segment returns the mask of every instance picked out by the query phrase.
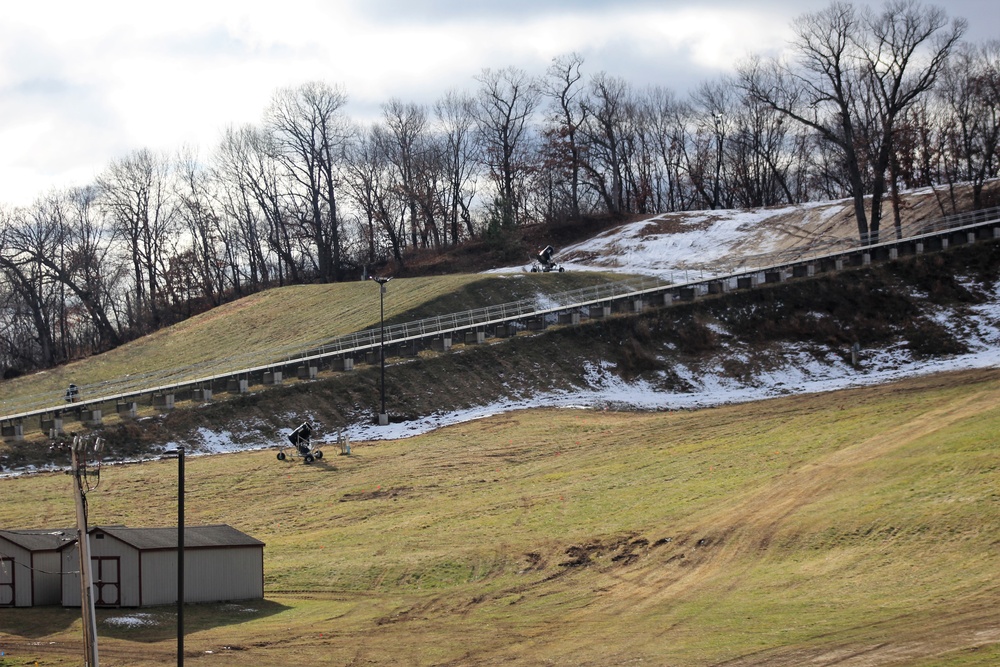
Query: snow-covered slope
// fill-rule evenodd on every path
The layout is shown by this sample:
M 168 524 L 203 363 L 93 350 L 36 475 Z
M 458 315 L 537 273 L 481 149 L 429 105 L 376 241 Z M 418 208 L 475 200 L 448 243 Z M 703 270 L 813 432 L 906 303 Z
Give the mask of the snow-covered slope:
M 828 350 L 825 355 L 793 343 L 780 344 L 768 352 L 777 361 L 766 370 L 736 380 L 721 370 L 722 357 L 693 368 L 679 363 L 672 369 L 686 382 L 685 390 L 663 390 L 653 378 L 628 382 L 622 379 L 614 365 L 596 358 L 589 363 L 584 384 L 543 393 L 526 386 L 515 399 L 485 399 L 481 405 L 459 411 L 442 411 L 406 422 L 374 427 L 364 418 L 344 430 L 352 441 L 404 438 L 444 426 L 513 410 L 540 407 L 672 410 L 751 401 L 795 393 L 818 392 L 883 383 L 908 377 L 945 371 L 1000 367 L 1000 282 L 985 285 L 966 278 L 969 287 L 983 298 L 980 304 L 955 309 L 926 305 L 925 313 L 949 330 L 959 331 L 970 352 L 960 355 L 916 359 L 906 345 L 863 350 L 859 367 L 845 363 L 842 351 Z M 755 211 L 725 211 L 659 215 L 613 229 L 558 251 L 556 259 L 569 270 L 616 271 L 679 280 L 685 272 L 722 273 L 756 260 L 763 264 L 776 253 L 801 252 L 809 248 L 830 250 L 837 245 L 855 245 L 856 231 L 849 202 L 843 201 Z M 191 453 L 217 453 L 275 446 L 276 442 L 254 439 L 260 424 L 234 422 L 215 428 L 201 425 L 183 438 Z M 941 218 L 936 194 L 926 190 L 909 200 L 910 222 Z M 324 421 L 317 415 L 290 412 L 281 416 L 283 422 L 296 425 L 305 419 Z M 737 361 L 745 351 L 733 348 L 722 353 Z M 529 265 L 505 268 L 507 272 L 529 271 Z M 336 432 L 321 436 L 333 442 Z
M 853 211 L 853 201 L 845 199 L 792 206 L 746 210 L 700 211 L 662 214 L 607 230 L 590 239 L 557 250 L 554 259 L 568 271 L 609 271 L 654 276 L 673 282 L 737 271 L 745 267 L 770 265 L 781 257 L 821 254 L 858 245 L 858 233 Z M 939 190 L 927 188 L 906 192 L 901 214 L 903 226 L 935 220 L 944 217 L 952 211 L 950 198 Z M 497 272 L 529 271 L 531 264 L 493 270 Z M 890 217 L 891 213 L 887 205 L 884 216 Z M 882 226 L 892 224 L 887 218 Z
M 595 359 L 587 370 L 585 385 L 549 393 L 528 393 L 517 399 L 488 402 L 467 410 L 437 413 L 418 420 L 381 426 L 358 424 L 346 429 L 351 440 L 393 439 L 422 433 L 439 427 L 512 410 L 536 407 L 611 407 L 619 409 L 662 410 L 703 407 L 756 400 L 795 393 L 816 392 L 883 383 L 907 377 L 938 372 L 1000 366 L 1000 283 L 968 286 L 986 297 L 984 303 L 957 311 L 943 308 L 933 311 L 933 319 L 951 330 L 961 331 L 970 353 L 933 359 L 915 359 L 906 346 L 863 350 L 863 362 L 858 368 L 844 362 L 843 355 L 831 350 L 824 358 L 791 343 L 773 351 L 782 360 L 774 368 L 737 381 L 711 365 L 697 368 L 675 367 L 691 389 L 683 392 L 665 391 L 646 380 L 625 382 L 612 365 Z M 559 250 L 556 259 L 568 270 L 614 271 L 655 276 L 673 281 L 686 272 L 721 273 L 758 260 L 762 265 L 777 254 L 814 250 L 828 252 L 835 247 L 856 245 L 857 233 L 849 200 L 754 211 L 721 211 L 661 215 L 615 228 L 588 240 Z M 931 189 L 909 194 L 909 223 L 941 218 L 936 194 Z M 226 450 L 226 438 L 204 433 L 207 448 L 214 451 Z M 500 270 L 506 272 L 529 271 L 530 264 Z M 310 415 L 287 415 L 290 424 Z M 742 351 L 732 349 L 728 354 L 737 359 Z
M 853 243 L 853 239 L 843 231 L 844 203 L 838 202 L 778 209 L 765 209 L 749 211 L 708 211 L 678 214 L 665 214 L 622 226 L 563 249 L 555 258 L 569 270 L 608 270 L 657 276 L 674 282 L 680 273 L 714 274 L 731 270 L 748 261 L 758 261 L 793 247 L 806 248 Z

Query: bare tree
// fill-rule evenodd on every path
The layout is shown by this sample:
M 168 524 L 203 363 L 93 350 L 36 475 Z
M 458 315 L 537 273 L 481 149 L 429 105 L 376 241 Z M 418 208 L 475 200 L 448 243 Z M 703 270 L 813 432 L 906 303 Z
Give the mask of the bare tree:
M 340 222 L 338 213 L 337 190 L 344 135 L 341 110 L 347 100 L 346 93 L 339 88 L 320 82 L 313 82 L 280 90 L 275 94 L 266 114 L 266 125 L 273 134 L 280 150 L 280 156 L 291 178 L 296 184 L 295 192 L 304 205 L 300 207 L 300 221 L 308 232 L 318 277 L 324 282 L 339 280 L 341 256 Z
M 154 330 L 161 324 L 161 314 L 158 301 L 160 297 L 162 273 L 166 265 L 165 251 L 169 246 L 168 240 L 175 232 L 176 208 L 171 196 L 169 161 L 164 157 L 143 148 L 122 158 L 114 160 L 98 178 L 101 206 L 111 219 L 116 235 L 125 245 L 133 269 L 134 305 L 129 323 L 141 330 L 145 329 L 147 315 Z
M 179 207 L 179 217 L 188 235 L 193 259 L 192 269 L 194 274 L 191 278 L 203 298 L 212 305 L 220 305 L 226 276 L 225 257 L 219 252 L 218 243 L 222 235 L 219 217 L 214 209 L 213 186 L 210 172 L 201 165 L 192 150 L 186 149 L 179 154 L 177 162 L 177 196 Z
M 469 237 L 474 235 L 470 206 L 476 191 L 475 167 L 476 149 L 473 134 L 475 123 L 475 100 L 470 96 L 451 91 L 435 103 L 434 112 L 444 141 L 443 166 L 446 172 L 447 186 L 447 223 L 451 226 L 451 244 L 457 244 L 460 235 L 458 222 L 462 222 Z
M 858 41 L 862 48 L 867 90 L 872 92 L 874 115 L 873 131 L 868 141 L 873 166 L 872 209 L 869 230 L 873 242 L 878 241 L 882 199 L 886 191 L 886 178 L 892 166 L 895 133 L 902 115 L 925 93 L 933 87 L 953 50 L 965 32 L 965 20 L 955 20 L 949 28 L 946 14 L 943 9 L 922 6 L 914 0 L 897 0 L 887 4 L 881 13 L 866 13 L 866 31 Z M 899 214 L 895 217 L 897 236 L 901 235 Z M 926 58 L 921 68 L 919 61 L 926 51 Z M 893 191 L 894 201 L 899 202 L 898 192 Z M 893 178 L 889 184 L 894 190 L 896 183 Z
M 1000 136 L 1000 40 L 992 40 L 981 46 L 966 45 L 957 51 L 956 56 L 943 71 L 938 97 L 944 108 L 943 128 L 945 155 L 952 165 L 948 172 L 961 180 L 972 183 L 975 207 L 982 207 L 982 189 L 986 180 L 997 176 L 1000 166 L 997 153 Z
M 71 189 L 64 193 L 54 193 L 36 203 L 30 210 L 31 223 L 13 235 L 12 242 L 42 267 L 60 288 L 60 335 L 64 348 L 64 359 L 72 356 L 67 349 L 72 333 L 72 325 L 65 324 L 65 311 L 73 298 L 86 311 L 97 337 L 86 347 L 85 352 L 103 351 L 121 344 L 122 339 L 109 314 L 114 290 L 120 277 L 118 267 L 113 258 L 113 232 L 96 210 L 97 190 L 93 187 Z
M 925 8 L 913 0 L 900 0 L 887 3 L 880 12 L 859 11 L 847 3 L 835 2 L 825 9 L 799 18 L 793 25 L 797 38 L 793 45 L 798 58 L 794 65 L 775 61 L 750 60 L 741 67 L 741 84 L 753 98 L 819 133 L 842 153 L 850 193 L 853 198 L 859 235 L 863 242 L 877 242 L 894 130 L 901 115 L 933 86 L 947 58 L 965 30 L 965 21 L 955 19 L 949 27 L 944 11 L 933 7 Z M 872 194 L 871 212 L 866 211 L 865 194 Z
M 427 125 L 427 109 L 421 105 L 414 103 L 405 103 L 394 97 L 382 106 L 383 122 L 387 132 L 381 134 L 384 144 L 381 151 L 389 163 L 395 167 L 400 188 L 406 198 L 409 215 L 410 239 L 412 247 L 417 247 L 419 231 L 423 225 L 418 221 L 418 205 L 417 163 L 420 158 L 419 153 L 425 149 Z
M 693 162 L 699 166 L 691 171 L 693 183 L 704 199 L 707 206 L 713 209 L 726 208 L 732 206 L 732 194 L 724 183 L 724 153 L 730 128 L 735 121 L 733 90 L 723 79 L 702 83 L 692 94 L 691 98 L 696 141 Z
M 533 114 L 540 100 L 540 93 L 536 81 L 522 70 L 512 67 L 501 70 L 485 69 L 475 78 L 481 84 L 477 99 L 476 116 L 481 151 L 480 155 L 494 182 L 498 198 L 496 211 L 504 225 L 515 225 L 521 222 L 523 203 L 523 193 L 520 186 L 526 173 L 533 163 L 531 138 Z
M 251 126 L 228 128 L 215 156 L 215 170 L 224 186 L 224 206 L 229 216 L 235 219 L 239 228 L 238 239 L 247 261 L 251 288 L 255 290 L 271 281 L 272 273 L 269 257 L 275 257 L 274 270 L 279 285 L 299 282 L 298 262 L 283 201 L 287 198 L 287 190 L 278 161 L 278 149 L 270 134 Z
M 384 152 L 385 147 L 389 142 L 388 131 L 382 124 L 375 124 L 366 129 L 356 128 L 353 133 L 356 138 L 348 146 L 346 166 L 348 193 L 355 206 L 361 210 L 365 221 L 364 229 L 367 251 L 364 263 L 369 266 L 376 264 L 384 259 L 382 238 L 387 241 L 393 257 L 400 267 L 404 264 L 403 248 L 406 242 L 406 219 L 408 204 L 402 192 L 397 188 L 392 166 Z
M 580 186 L 583 163 L 582 149 L 578 136 L 581 127 L 587 118 L 587 108 L 581 102 L 583 57 L 576 53 L 553 58 L 547 73 L 546 85 L 544 91 L 551 101 L 549 120 L 554 127 L 548 132 L 551 157 L 547 166 L 555 171 L 565 173 L 569 184 L 569 215 L 574 219 L 580 219 Z
M 670 90 L 660 87 L 653 87 L 648 92 L 646 99 L 648 131 L 651 137 L 662 172 L 662 181 L 656 192 L 656 210 L 676 211 L 688 209 L 691 204 L 691 199 L 687 192 L 685 140 L 689 105 L 679 102 Z
M 61 192 L 53 191 L 37 200 L 30 206 L 2 216 L 0 270 L 13 290 L 6 296 L 16 299 L 16 308 L 27 314 L 23 319 L 31 323 L 35 343 L 27 348 L 33 365 L 44 367 L 83 355 L 105 350 L 122 343 L 122 337 L 111 316 L 115 289 L 120 277 L 119 264 L 114 260 L 112 233 L 95 210 L 96 188 L 88 187 Z M 15 327 L 23 335 L 25 328 Z
M 717 83 L 726 90 L 727 105 L 715 113 L 724 114 L 715 125 L 721 126 L 716 132 L 717 140 L 724 142 L 724 152 L 727 195 L 725 206 L 753 207 L 770 206 L 782 203 L 794 204 L 804 196 L 805 153 L 801 148 L 806 136 L 789 132 L 790 123 L 785 123 L 785 117 L 769 106 L 742 94 L 733 80 L 727 77 Z
M 15 325 L 19 319 L 24 323 L 30 322 L 30 335 L 28 327 L 13 327 L 14 335 L 8 338 L 5 345 L 7 352 L 18 365 L 43 368 L 49 367 L 60 361 L 54 327 L 58 306 L 58 298 L 50 278 L 44 268 L 36 259 L 36 253 L 24 251 L 24 246 L 29 244 L 31 250 L 43 245 L 48 252 L 54 244 L 51 229 L 32 229 L 32 222 L 19 210 L 12 211 L 0 210 L 0 274 L 8 286 L 9 292 L 7 307 L 14 320 L 8 324 Z M 30 343 L 17 350 L 18 340 Z
M 583 163 L 587 174 L 587 184 L 601 196 L 608 214 L 617 215 L 631 210 L 626 193 L 628 155 L 633 137 L 633 104 L 630 87 L 625 80 L 601 72 L 592 77 L 583 105 L 586 110 L 586 117 L 581 127 L 583 141 L 586 147 L 586 159 Z
M 445 222 L 447 215 L 449 190 L 446 158 L 447 148 L 444 138 L 438 135 L 427 134 L 421 142 L 414 163 L 414 187 L 413 198 L 420 212 L 420 238 L 423 246 L 439 247 L 447 241 L 448 228 Z

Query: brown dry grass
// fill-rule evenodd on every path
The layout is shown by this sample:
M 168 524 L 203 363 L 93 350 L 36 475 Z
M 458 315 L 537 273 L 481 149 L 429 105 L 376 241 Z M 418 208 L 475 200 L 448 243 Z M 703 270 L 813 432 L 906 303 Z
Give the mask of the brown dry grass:
M 885 386 L 688 412 L 648 414 L 544 410 L 507 414 L 399 442 L 357 443 L 353 457 L 328 456 L 322 466 L 277 463 L 272 451 L 191 459 L 188 464 L 188 509 L 193 522 L 228 522 L 266 541 L 266 603 L 194 606 L 187 611 L 189 656 L 207 664 L 534 665 L 717 665 L 986 666 L 1000 658 L 1000 590 L 994 578 L 1000 564 L 1000 467 L 996 462 L 996 434 L 1000 429 L 1000 371 L 981 371 L 933 376 Z M 173 463 L 157 462 L 107 469 L 101 489 L 90 498 L 93 521 L 143 525 L 171 508 Z M 71 610 L 2 610 L 0 642 L 11 653 L 59 666 L 78 660 L 79 622 Z M 1 482 L 0 517 L 10 525 L 64 524 L 73 516 L 64 475 L 41 475 Z M 114 631 L 105 621 L 124 611 L 102 610 L 102 665 L 172 664 L 172 611 L 152 609 L 156 627 Z
M 71 381 L 84 389 L 84 399 L 100 395 L 99 384 L 152 373 L 161 379 L 145 382 L 146 387 L 199 378 L 281 360 L 285 355 L 315 349 L 332 338 L 379 325 L 380 305 L 377 286 L 372 283 L 352 282 L 328 285 L 301 285 L 268 290 L 220 307 L 102 354 L 16 379 L 0 381 L 0 415 L 17 413 L 19 400 L 35 397 L 59 407 L 66 387 Z M 612 276 L 590 273 L 571 274 L 457 275 L 400 279 L 390 283 L 385 301 L 386 324 L 446 314 L 607 282 Z

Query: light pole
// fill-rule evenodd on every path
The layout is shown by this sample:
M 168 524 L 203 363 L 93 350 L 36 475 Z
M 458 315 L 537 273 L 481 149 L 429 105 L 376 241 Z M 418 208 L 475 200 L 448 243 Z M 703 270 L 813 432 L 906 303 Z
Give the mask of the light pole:
M 717 156 L 715 168 L 715 176 L 713 192 L 713 209 L 718 209 L 720 204 L 719 200 L 720 196 L 720 185 L 719 181 L 721 172 L 723 153 L 723 113 L 713 113 L 716 133 L 717 149 Z
M 378 283 L 380 287 L 380 350 L 381 372 L 380 388 L 381 398 L 381 409 L 378 415 L 378 425 L 383 426 L 388 425 L 388 416 L 386 410 L 385 385 L 385 352 L 384 347 L 385 339 L 384 316 L 384 296 L 386 292 L 386 283 L 390 281 L 391 277 L 381 277 L 371 276 L 371 279 Z
M 177 509 L 178 515 L 177 558 L 177 667 L 183 667 L 184 633 L 183 607 L 184 603 L 184 548 L 185 502 L 185 450 L 183 446 L 179 446 L 174 450 L 163 451 L 163 458 L 178 458 L 178 492 Z

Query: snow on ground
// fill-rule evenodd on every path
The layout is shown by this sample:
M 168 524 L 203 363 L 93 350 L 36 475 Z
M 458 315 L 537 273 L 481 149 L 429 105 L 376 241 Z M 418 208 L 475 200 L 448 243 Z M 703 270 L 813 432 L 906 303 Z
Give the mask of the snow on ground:
M 800 219 L 804 229 L 822 230 L 831 218 L 842 212 L 845 201 L 834 201 L 777 208 L 745 210 L 708 211 L 660 215 L 607 230 L 588 240 L 559 249 L 553 259 L 569 271 L 618 271 L 653 276 L 673 282 L 683 282 L 713 275 L 712 265 L 737 256 L 765 255 L 782 249 L 788 245 L 788 228 L 773 221 L 790 217 Z M 491 270 L 492 274 L 529 271 L 531 264 Z M 675 221 L 675 227 L 668 230 L 661 229 L 660 223 L 669 218 Z
M 627 382 L 618 377 L 607 362 L 591 364 L 586 373 L 585 385 L 571 390 L 528 395 L 456 411 L 435 413 L 417 420 L 386 425 L 356 424 L 343 430 L 351 442 L 398 439 L 426 433 L 442 427 L 527 408 L 672 410 L 700 408 L 759 400 L 788 394 L 826 392 L 845 388 L 876 385 L 909 377 L 947 371 L 1000 367 L 1000 285 L 974 287 L 992 297 L 983 305 L 969 306 L 961 316 L 945 308 L 935 315 L 942 324 L 962 327 L 971 353 L 942 359 L 913 360 L 905 346 L 863 352 L 860 368 L 853 368 L 832 352 L 823 359 L 793 345 L 786 346 L 782 356 L 786 363 L 781 370 L 762 373 L 742 383 L 713 369 L 676 367 L 675 372 L 690 385 L 690 392 L 664 391 L 647 381 Z M 622 226 L 562 250 L 556 258 L 569 270 L 616 271 L 651 275 L 673 281 L 683 278 L 685 267 L 720 260 L 726 255 L 768 252 L 779 247 L 786 237 L 767 222 L 775 215 L 800 212 L 818 226 L 840 210 L 841 201 L 782 210 L 689 213 L 674 233 L 650 231 L 662 216 Z M 291 428 L 306 420 L 315 422 L 313 415 L 289 413 L 280 416 L 290 427 L 279 432 L 279 442 L 263 441 L 254 423 L 230 425 L 237 432 L 200 427 L 185 445 L 191 456 L 273 448 L 285 443 Z M 335 447 L 338 432 L 324 432 L 321 423 L 314 444 L 319 447 Z M 510 272 L 529 271 L 529 265 L 500 270 Z M 172 441 L 164 449 L 177 447 Z
M 121 616 L 115 616 L 106 618 L 103 623 L 117 627 L 134 628 L 154 626 L 159 624 L 152 614 L 139 612 Z
M 974 352 L 945 359 L 913 361 L 904 347 L 870 352 L 859 369 L 851 368 L 833 354 L 822 364 L 810 353 L 789 348 L 784 356 L 790 363 L 781 370 L 758 374 L 750 383 L 742 383 L 721 374 L 675 367 L 676 374 L 695 388 L 688 392 L 662 391 L 646 381 L 626 382 L 604 364 L 591 366 L 587 371 L 587 386 L 565 391 L 542 393 L 524 398 L 497 401 L 461 410 L 435 413 L 416 420 L 380 426 L 369 423 L 355 424 L 341 431 L 352 442 L 402 439 L 428 433 L 440 428 L 518 410 L 537 408 L 665 411 L 702 408 L 755 401 L 793 394 L 820 393 L 855 387 L 871 386 L 940 372 L 1000 367 L 1000 306 L 1000 302 L 978 307 L 987 335 L 967 341 Z M 286 436 L 292 428 L 280 429 L 277 442 L 248 436 L 255 430 L 246 424 L 246 431 L 238 436 L 227 430 L 216 432 L 204 427 L 197 429 L 197 436 L 185 444 L 188 456 L 254 451 L 287 446 Z M 320 422 L 313 448 L 337 447 L 338 432 L 324 433 Z M 0 473 L 0 478 L 57 470 L 58 466 L 31 467 Z M 316 420 L 312 415 L 285 414 L 290 424 Z M 179 444 L 171 441 L 163 449 L 173 449 Z
M 683 368 L 677 369 L 680 375 L 697 388 L 689 392 L 672 392 L 659 390 L 646 381 L 627 383 L 602 364 L 588 368 L 588 386 L 536 395 L 530 398 L 497 401 L 464 410 L 436 413 L 416 420 L 382 426 L 371 424 L 356 424 L 342 431 L 352 442 L 402 439 L 424 434 L 440 428 L 517 410 L 536 408 L 638 410 L 684 410 L 755 401 L 793 394 L 820 393 L 853 387 L 872 386 L 916 376 L 941 372 L 1000 367 L 1000 346 L 980 344 L 975 352 L 950 358 L 919 361 L 908 360 L 906 351 L 901 349 L 873 352 L 859 371 L 837 360 L 821 363 L 805 352 L 790 350 L 787 356 L 792 362 L 785 369 L 758 375 L 752 385 L 739 383 L 732 379 L 709 373 L 695 373 Z M 226 440 L 225 432 L 211 437 L 211 453 L 276 447 L 279 443 L 263 443 L 256 445 Z M 319 448 L 336 446 L 338 433 L 319 432 L 312 445 Z M 994 326 L 993 337 L 999 336 Z
M 499 401 L 459 411 L 430 415 L 418 420 L 381 426 L 366 424 L 353 426 L 344 430 L 352 442 L 397 439 L 427 433 L 441 427 L 470 421 L 516 410 L 535 408 L 673 410 L 702 408 L 760 400 L 789 394 L 818 393 L 853 387 L 877 385 L 910 377 L 948 371 L 1000 366 L 1000 348 L 991 345 L 975 352 L 953 358 L 915 362 L 901 362 L 898 356 L 878 353 L 870 362 L 877 370 L 856 370 L 847 365 L 831 366 L 812 361 L 758 377 L 755 386 L 740 385 L 731 379 L 707 374 L 686 378 L 699 388 L 684 393 L 662 391 L 643 381 L 628 383 L 604 367 L 594 366 L 588 372 L 590 387 L 568 391 L 540 394 L 527 399 Z M 334 442 L 336 434 L 325 436 L 328 442 Z
M 916 376 L 948 371 L 999 367 L 1000 362 L 1000 302 L 978 307 L 978 330 L 983 334 L 967 341 L 974 352 L 945 359 L 913 361 L 903 347 L 863 353 L 861 369 L 854 369 L 832 354 L 820 361 L 809 353 L 789 345 L 784 357 L 790 361 L 782 370 L 757 375 L 751 383 L 742 383 L 719 374 L 678 367 L 676 372 L 695 388 L 688 392 L 662 391 L 646 381 L 626 382 L 613 372 L 613 367 L 606 363 L 592 364 L 586 371 L 586 386 L 572 390 L 543 393 L 527 398 L 498 401 L 458 411 L 436 413 L 417 420 L 380 426 L 369 424 L 356 424 L 343 430 L 351 442 L 401 439 L 427 433 L 439 428 L 517 410 L 536 408 L 637 410 L 670 410 L 695 409 L 754 401 L 792 394 L 819 393 L 854 387 L 871 386 Z M 227 431 L 213 434 L 204 428 L 201 435 L 212 444 L 209 453 L 274 448 L 277 443 L 248 444 L 244 441 L 227 440 Z M 320 433 L 314 441 L 314 447 L 335 446 L 338 433 Z M 297 416 L 287 415 L 294 422 Z
M 232 431 L 226 430 L 216 433 L 205 427 L 199 427 L 196 432 L 202 441 L 200 449 L 206 453 L 219 453 L 231 450 L 233 439 Z
M 832 353 L 818 361 L 813 354 L 789 345 L 784 352 L 784 369 L 761 374 L 744 384 L 718 373 L 676 367 L 675 371 L 695 389 L 685 392 L 665 392 L 644 381 L 629 383 L 614 374 L 607 364 L 595 364 L 586 371 L 586 386 L 570 391 L 546 393 L 513 400 L 503 400 L 465 410 L 431 415 L 418 420 L 385 426 L 355 425 L 345 430 L 352 441 L 404 438 L 428 432 L 437 428 L 515 410 L 538 407 L 661 410 L 699 408 L 758 400 L 793 393 L 816 393 L 889 382 L 908 377 L 948 371 L 1000 366 L 1000 284 L 993 286 L 990 302 L 970 308 L 974 315 L 963 314 L 961 320 L 969 329 L 966 341 L 972 353 L 945 359 L 913 360 L 905 347 L 862 352 L 862 363 L 857 370 Z M 613 271 L 650 275 L 674 282 L 697 277 L 684 275 L 693 266 L 711 264 L 732 255 L 765 254 L 787 245 L 787 225 L 783 230 L 772 221 L 785 216 L 804 220 L 802 228 L 823 229 L 833 217 L 843 212 L 846 201 L 817 203 L 779 209 L 690 213 L 682 218 L 681 231 L 657 232 L 659 216 L 606 231 L 591 239 L 560 250 L 554 258 L 568 270 Z M 499 272 L 530 271 L 531 264 L 495 270 Z M 948 310 L 939 314 L 945 322 L 958 317 Z

